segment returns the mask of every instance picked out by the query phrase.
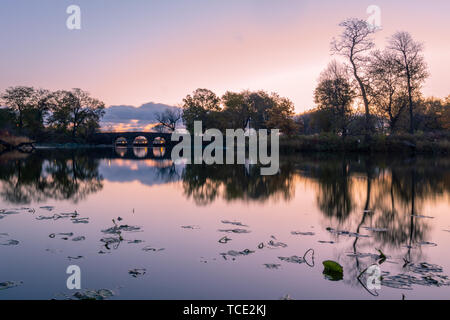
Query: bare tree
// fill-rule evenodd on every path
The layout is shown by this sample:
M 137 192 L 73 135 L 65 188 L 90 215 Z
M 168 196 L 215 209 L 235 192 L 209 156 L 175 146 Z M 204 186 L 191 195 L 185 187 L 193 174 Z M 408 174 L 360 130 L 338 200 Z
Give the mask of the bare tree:
M 357 83 L 365 108 L 365 132 L 367 137 L 370 131 L 370 114 L 368 94 L 368 82 L 364 72 L 364 67 L 367 61 L 367 56 L 364 54 L 375 46 L 374 45 L 372 34 L 376 31 L 370 27 L 366 21 L 355 18 L 348 19 L 339 24 L 344 30 L 338 39 L 333 39 L 331 43 L 331 49 L 332 53 L 338 54 L 348 59 L 350 63 L 353 75 Z
M 370 94 L 378 112 L 383 117 L 388 118 L 390 132 L 393 133 L 396 127 L 396 125 L 407 105 L 407 93 L 406 86 L 404 85 L 402 76 L 398 71 L 398 65 L 396 61 L 396 54 L 392 50 L 386 49 L 383 51 L 376 50 L 372 54 L 368 68 L 368 71 L 371 75 L 372 80 Z
M 410 133 L 414 133 L 413 110 L 413 95 L 416 90 L 420 88 L 423 81 L 428 77 L 427 66 L 422 54 L 423 48 L 423 44 L 420 43 L 413 40 L 412 36 L 407 32 L 402 31 L 394 34 L 389 40 L 389 44 L 388 48 L 392 50 L 396 53 L 396 61 L 401 73 L 406 80 L 406 85 L 408 93 L 408 97 L 410 121 Z
M 175 131 L 177 122 L 182 119 L 182 114 L 181 110 L 177 109 L 172 110 L 168 109 L 163 112 L 158 113 L 154 116 L 158 122 L 158 126 L 161 127 L 166 128 L 172 132 Z

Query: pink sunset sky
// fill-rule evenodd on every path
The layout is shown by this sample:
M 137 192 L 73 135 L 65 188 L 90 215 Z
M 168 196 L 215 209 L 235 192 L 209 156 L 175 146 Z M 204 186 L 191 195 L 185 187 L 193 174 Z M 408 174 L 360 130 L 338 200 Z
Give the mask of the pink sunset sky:
M 425 43 L 425 56 L 431 76 L 425 83 L 423 93 L 443 98 L 450 94 L 447 78 L 450 73 L 450 43 L 448 33 L 450 29 L 450 4 L 449 0 L 427 1 L 297 1 L 241 0 L 219 1 L 206 0 L 188 1 L 103 1 L 41 1 L 5 0 L 0 4 L 0 35 L 2 39 L 0 90 L 16 85 L 28 85 L 56 90 L 77 87 L 86 90 L 109 105 L 140 105 L 150 101 L 172 105 L 180 104 L 183 98 L 197 88 L 209 88 L 221 96 L 226 90 L 261 89 L 288 97 L 295 103 L 297 113 L 313 107 L 313 91 L 320 73 L 331 59 L 329 48 L 331 39 L 340 33 L 339 22 L 348 17 L 368 18 L 366 10 L 369 5 L 377 5 L 381 10 L 382 30 L 376 34 L 377 47 L 382 49 L 391 33 L 402 30 L 409 31 L 415 39 Z M 81 30 L 66 29 L 67 6 L 75 3 L 81 7 Z

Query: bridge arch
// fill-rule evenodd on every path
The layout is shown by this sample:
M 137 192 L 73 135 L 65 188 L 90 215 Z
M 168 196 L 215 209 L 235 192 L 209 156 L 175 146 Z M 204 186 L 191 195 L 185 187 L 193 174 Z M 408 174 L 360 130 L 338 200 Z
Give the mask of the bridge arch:
M 147 146 L 149 143 L 148 139 L 144 136 L 138 136 L 134 139 L 133 144 L 135 146 Z
M 121 136 L 122 137 L 118 137 L 115 141 L 114 144 L 117 146 L 125 146 L 129 143 L 128 142 L 126 138 Z
M 154 145 L 165 145 L 166 143 L 166 139 L 163 137 L 157 136 L 159 137 L 154 138 L 153 142 L 151 143 Z

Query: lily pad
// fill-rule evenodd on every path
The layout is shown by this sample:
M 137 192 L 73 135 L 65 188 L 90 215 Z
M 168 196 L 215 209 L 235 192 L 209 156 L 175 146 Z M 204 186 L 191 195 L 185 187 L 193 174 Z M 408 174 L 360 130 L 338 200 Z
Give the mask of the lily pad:
M 77 224 L 85 224 L 89 223 L 89 218 L 87 217 L 85 218 L 71 218 L 72 223 Z
M 139 269 L 135 268 L 137 269 L 132 269 L 127 272 L 133 277 L 136 278 L 142 276 L 146 274 L 146 269 L 144 268 Z
M 226 256 L 236 257 L 239 256 L 246 256 L 256 252 L 248 249 L 244 249 L 243 251 L 229 250 L 229 251 L 225 253 L 221 253 L 221 254 L 224 258 L 226 261 Z
M 130 240 L 126 243 L 131 244 L 138 244 L 144 242 L 144 240 L 141 240 L 138 239 L 134 240 Z
M 217 231 L 221 232 L 230 233 L 235 233 L 239 234 L 244 233 L 250 233 L 250 231 L 249 230 L 237 228 L 238 229 L 221 229 Z
M 305 262 L 305 259 L 301 258 L 303 257 L 299 257 L 295 255 L 294 256 L 288 257 L 277 257 L 282 261 L 283 261 L 291 263 L 296 263 L 300 264 Z
M 164 248 L 154 248 L 150 246 L 145 246 L 147 247 L 142 248 L 142 250 L 147 252 L 150 251 L 157 252 L 165 250 Z
M 312 236 L 316 234 L 313 232 L 304 232 L 296 231 L 292 231 L 291 234 L 294 235 L 301 235 Z
M 365 229 L 369 231 L 376 232 L 387 232 L 388 230 L 387 228 L 383 228 L 369 227 L 362 227 Z
M 0 282 L 0 290 L 5 290 L 11 288 L 16 287 L 22 284 L 24 282 L 20 281 L 6 281 L 4 282 Z
M 192 230 L 196 229 L 200 229 L 200 227 L 196 225 L 183 225 L 185 226 L 181 226 L 181 228 L 186 229 L 192 229 Z
M 41 206 L 40 209 L 49 210 L 47 211 L 52 211 L 54 208 L 54 206 Z
M 70 260 L 78 260 L 84 258 L 83 256 L 79 255 L 77 256 L 68 256 L 67 258 Z
M 242 222 L 234 221 L 222 220 L 221 222 L 224 224 L 230 224 L 238 226 L 247 227 L 249 226 L 241 223 Z
M 219 243 L 223 243 L 224 244 L 232 240 L 233 239 L 226 237 L 228 236 L 225 236 L 218 240 Z
M 279 247 L 283 248 L 287 247 L 287 244 L 286 244 L 282 242 L 275 242 L 272 240 L 270 240 L 267 244 L 269 247 L 274 248 L 279 248 Z
M 103 300 L 108 298 L 114 296 L 114 292 L 112 290 L 106 289 L 101 289 L 97 290 L 87 290 L 79 292 L 73 293 L 73 297 L 80 300 Z
M 365 235 L 353 232 L 342 230 L 337 230 L 330 227 L 327 227 L 326 230 L 333 234 L 338 235 L 345 235 L 349 237 L 358 237 L 356 238 L 362 237 L 366 238 L 370 236 L 369 235 Z
M 264 265 L 267 269 L 276 270 L 274 269 L 278 269 L 282 266 L 279 264 L 264 264 Z
M 17 240 L 11 239 L 5 242 L 1 243 L 0 244 L 1 245 L 8 246 L 12 246 L 20 244 L 19 243 L 19 241 Z
M 328 280 L 334 281 L 338 281 L 343 279 L 343 267 L 338 263 L 334 261 L 330 260 L 327 260 L 322 262 L 324 267 L 323 273 Z
M 121 226 L 115 226 L 102 231 L 103 233 L 110 234 L 118 234 L 121 232 L 136 232 L 141 231 L 141 228 L 137 226 L 123 225 L 119 225 Z

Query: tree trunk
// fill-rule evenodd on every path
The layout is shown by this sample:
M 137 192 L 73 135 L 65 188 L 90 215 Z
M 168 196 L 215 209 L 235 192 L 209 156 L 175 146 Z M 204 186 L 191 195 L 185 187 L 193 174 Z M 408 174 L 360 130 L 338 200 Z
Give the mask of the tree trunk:
M 19 113 L 19 129 L 22 130 L 23 126 L 23 112 L 21 108 L 18 109 Z
M 412 93 L 411 80 L 411 76 L 409 67 L 406 55 L 405 53 L 403 54 L 404 58 L 405 68 L 407 79 L 408 96 L 410 121 L 410 133 L 413 134 L 414 134 L 413 114 L 413 108 Z
M 412 94 L 412 90 L 410 82 L 410 77 L 408 73 L 408 93 L 409 105 L 410 123 L 410 133 L 413 134 L 414 134 L 414 130 L 413 115 L 413 107 Z
M 370 116 L 369 103 L 367 97 L 366 91 L 363 83 L 360 77 L 358 76 L 356 66 L 352 58 L 350 60 L 353 68 L 353 72 L 354 76 L 357 81 L 360 88 L 362 97 L 363 99 L 365 110 L 365 135 L 366 139 L 368 139 L 370 134 Z

